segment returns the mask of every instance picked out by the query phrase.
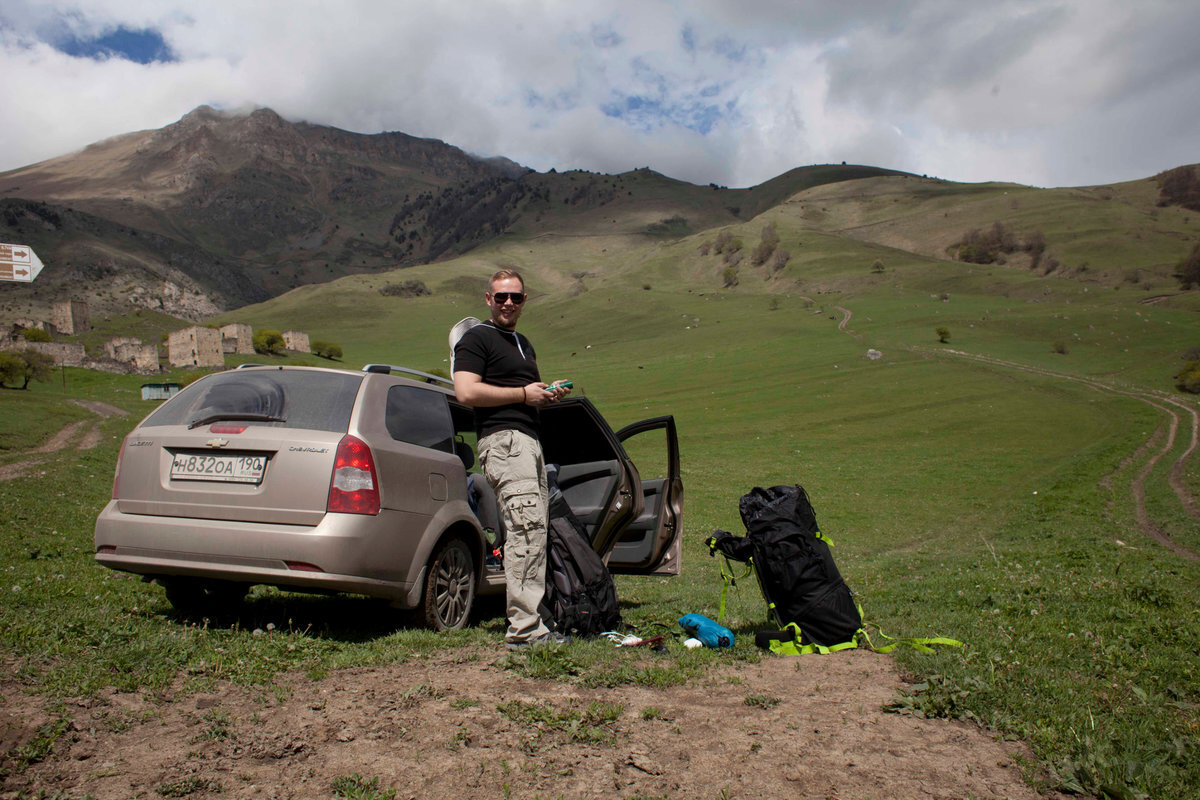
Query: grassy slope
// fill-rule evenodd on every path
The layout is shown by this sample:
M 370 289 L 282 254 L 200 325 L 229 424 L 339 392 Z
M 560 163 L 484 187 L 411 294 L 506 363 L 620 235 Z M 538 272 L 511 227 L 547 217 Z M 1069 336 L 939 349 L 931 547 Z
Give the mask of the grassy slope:
M 946 351 L 956 349 L 1120 386 L 1167 391 L 1182 349 L 1200 344 L 1187 301 L 1143 306 L 1148 290 L 1130 284 L 1040 276 L 1022 268 L 966 265 L 936 260 L 937 203 L 959 215 L 963 228 L 988 226 L 1017 193 L 1022 208 L 1042 204 L 1047 238 L 1066 255 L 1094 248 L 1089 275 L 1144 268 L 1155 286 L 1175 235 L 1195 227 L 1197 215 L 1158 210 L 1166 230 L 1142 229 L 1147 248 L 1084 244 L 1089 209 L 1076 190 L 1043 194 L 1015 186 L 955 187 L 896 177 L 814 189 L 734 230 L 752 248 L 765 221 L 774 221 L 793 259 L 779 275 L 745 266 L 737 289 L 720 290 L 721 258 L 697 254 L 706 234 L 648 245 L 643 237 L 542 236 L 528 241 L 508 240 L 451 262 L 303 288 L 224 318 L 280 329 L 295 327 L 342 345 L 348 367 L 374 361 L 446 369 L 445 332 L 460 316 L 483 313 L 479 281 L 501 262 L 523 268 L 535 294 L 524 322 L 548 377 L 571 377 L 616 426 L 669 411 L 678 418 L 687 492 L 684 577 L 675 581 L 623 578 L 618 585 L 630 622 L 671 624 L 684 611 L 715 614 L 721 581 L 701 542 L 716 526 L 739 532 L 737 497 L 754 486 L 801 482 L 810 492 L 841 566 L 872 620 L 894 635 L 949 635 L 967 642 L 965 651 L 900 657 L 929 688 L 898 703 L 919 713 L 974 717 L 1028 739 L 1065 786 L 1185 797 L 1199 792 L 1196 761 L 1199 570 L 1148 541 L 1136 527 L 1129 487 L 1147 455 L 1126 462 L 1165 418 L 1146 402 L 1060 378 L 968 361 Z M 3 519 L 27 532 L 19 547 L 8 535 L 4 558 L 23 587 L 1 618 L 0 637 L 36 677 L 41 657 L 54 664 L 43 678 L 52 691 L 90 690 L 107 683 L 161 686 L 182 668 L 196 679 L 269 680 L 275 670 L 301 665 L 315 674 L 339 665 L 403 657 L 417 649 L 494 638 L 495 620 L 476 631 L 438 639 L 373 623 L 347 630 L 339 601 L 283 599 L 270 592 L 257 593 L 245 626 L 296 620 L 285 635 L 262 645 L 235 629 L 181 629 L 158 591 L 90 567 L 90 521 L 106 497 L 114 447 L 61 457 L 42 483 L 22 478 L 6 487 Z M 1181 439 L 1148 478 L 1147 502 L 1154 519 L 1184 545 L 1200 551 L 1196 527 L 1165 486 L 1165 473 L 1185 447 Z M 101 597 L 70 624 L 89 631 L 86 643 L 62 634 L 62 617 L 37 579 L 62 574 L 79 595 Z M 729 621 L 741 637 L 736 657 L 755 657 L 749 634 L 762 624 L 762 602 L 750 582 L 730 598 Z M 637 680 L 602 647 L 580 646 L 570 658 L 592 680 Z M 404 299 L 379 295 L 378 286 L 415 277 L 435 291 L 432 297 Z M 126 648 L 88 649 L 98 639 L 147 641 L 151 659 Z M 33 506 L 48 491 L 79 500 L 35 512 Z M 14 397 L 10 404 L 41 402 L 54 384 Z M 1193 457 L 1184 479 L 1200 495 L 1200 468 Z M 938 345 L 933 329 L 950 327 L 951 345 Z M 136 379 L 108 379 L 115 388 L 131 393 Z M 1112 213 L 1141 214 L 1135 198 Z M 1141 188 L 1115 187 L 1110 204 Z M 889 181 L 922 188 L 897 195 Z M 876 257 L 887 265 L 882 276 L 869 272 Z M 838 306 L 854 313 L 845 332 Z M 28 559 L 30 547 L 54 557 Z

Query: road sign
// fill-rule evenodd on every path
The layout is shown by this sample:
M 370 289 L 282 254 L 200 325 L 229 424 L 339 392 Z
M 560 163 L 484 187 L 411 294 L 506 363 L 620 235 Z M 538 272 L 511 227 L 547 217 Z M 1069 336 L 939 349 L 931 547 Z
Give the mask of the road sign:
M 0 243 L 0 280 L 9 281 L 31 282 L 36 278 L 44 266 L 32 249 L 24 245 Z

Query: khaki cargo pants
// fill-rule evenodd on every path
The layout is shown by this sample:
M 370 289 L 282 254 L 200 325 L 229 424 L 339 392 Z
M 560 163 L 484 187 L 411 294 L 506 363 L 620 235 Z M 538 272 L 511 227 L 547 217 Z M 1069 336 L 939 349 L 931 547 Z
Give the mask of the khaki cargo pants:
M 528 641 L 550 632 L 538 614 L 538 607 L 544 596 L 547 555 L 548 493 L 541 447 L 537 439 L 515 430 L 503 430 L 481 438 L 477 446 L 481 467 L 499 502 L 505 534 L 503 561 L 507 586 L 507 611 L 509 623 L 505 641 L 512 643 Z

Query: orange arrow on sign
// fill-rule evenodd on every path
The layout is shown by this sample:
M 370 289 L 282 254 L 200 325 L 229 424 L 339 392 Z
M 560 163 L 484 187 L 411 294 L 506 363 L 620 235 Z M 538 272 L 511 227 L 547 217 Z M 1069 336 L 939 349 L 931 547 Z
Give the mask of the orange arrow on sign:
M 13 251 L 14 257 L 24 258 L 28 256 L 28 253 L 25 251 Z
M 26 276 L 29 274 L 28 270 L 14 270 L 14 274 L 20 276 Z

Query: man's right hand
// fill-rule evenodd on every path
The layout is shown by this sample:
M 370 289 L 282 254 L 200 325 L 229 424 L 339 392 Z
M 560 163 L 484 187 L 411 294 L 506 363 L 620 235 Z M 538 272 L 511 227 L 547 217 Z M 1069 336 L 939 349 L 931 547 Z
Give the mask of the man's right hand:
M 557 399 L 554 393 L 546 391 L 548 384 L 541 382 L 535 382 L 524 387 L 525 403 L 531 406 L 538 407 L 543 406 Z

